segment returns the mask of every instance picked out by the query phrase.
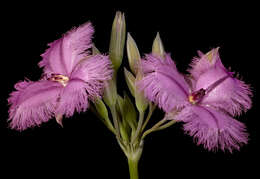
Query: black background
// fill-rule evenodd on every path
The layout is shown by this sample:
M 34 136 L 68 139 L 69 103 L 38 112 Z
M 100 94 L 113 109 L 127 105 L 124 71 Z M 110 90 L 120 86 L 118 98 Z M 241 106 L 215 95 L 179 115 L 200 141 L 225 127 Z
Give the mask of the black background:
M 135 40 L 142 54 L 149 53 L 156 33 L 159 31 L 166 50 L 170 52 L 180 71 L 184 72 L 193 56 L 197 56 L 196 51 L 200 50 L 206 52 L 215 47 L 220 47 L 220 55 L 226 67 L 232 67 L 232 71 L 238 72 L 247 83 L 251 84 L 254 93 L 253 108 L 238 118 L 240 120 L 246 123 L 250 137 L 249 144 L 232 154 L 220 152 L 215 153 L 209 152 L 194 144 L 191 138 L 183 133 L 181 124 L 177 124 L 163 131 L 151 134 L 145 141 L 143 154 L 139 166 L 140 178 L 175 178 L 180 175 L 185 178 L 189 176 L 203 178 L 243 176 L 250 178 L 257 173 L 256 169 L 259 159 L 257 129 L 259 131 L 256 98 L 256 93 L 258 78 L 259 45 L 257 23 L 257 12 L 254 4 L 244 4 L 240 3 L 224 4 L 219 2 L 207 3 L 199 3 L 167 4 L 161 1 L 147 3 L 143 6 L 139 3 L 133 2 L 122 5 L 116 4 L 105 4 L 101 2 L 96 3 L 62 2 L 56 4 L 44 1 L 35 3 L 13 3 L 2 7 L 8 9 L 1 14 L 2 22 L 2 38 L 1 77 L 2 83 L 0 133 L 0 155 L 1 171 L 6 171 L 10 175 L 18 175 L 22 177 L 37 177 L 41 176 L 54 177 L 93 178 L 122 178 L 128 178 L 128 168 L 126 159 L 116 142 L 115 138 L 91 112 L 76 114 L 71 118 L 64 120 L 64 128 L 62 128 L 53 120 L 38 127 L 21 132 L 14 131 L 8 128 L 8 108 L 7 99 L 16 82 L 26 77 L 32 80 L 38 80 L 42 72 L 36 64 L 41 60 L 40 56 L 45 50 L 48 43 L 59 38 L 66 31 L 87 21 L 91 21 L 95 28 L 94 42 L 101 52 L 108 53 L 111 27 L 116 10 L 124 11 L 126 18 L 127 30 Z M 158 109 L 151 121 L 156 122 L 163 116 Z M 121 77 L 119 83 L 121 90 L 125 84 Z M 127 66 L 126 55 L 123 64 Z

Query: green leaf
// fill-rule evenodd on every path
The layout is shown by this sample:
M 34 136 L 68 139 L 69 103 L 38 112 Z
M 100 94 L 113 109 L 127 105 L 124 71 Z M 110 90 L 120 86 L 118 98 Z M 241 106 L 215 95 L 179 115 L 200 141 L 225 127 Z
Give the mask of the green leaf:
M 117 97 L 117 103 L 116 108 L 117 106 L 117 111 L 120 113 L 121 119 L 119 123 L 120 133 L 124 141 L 129 141 L 131 135 L 135 132 L 137 124 L 136 119 L 136 112 L 134 106 L 131 102 L 130 98 L 125 94 L 123 99 L 119 94 Z
M 134 130 L 135 130 L 137 126 L 137 115 L 136 110 L 133 104 L 127 94 L 125 92 L 124 97 L 124 110 L 123 110 L 124 112 L 123 117 L 124 115 L 124 120 L 126 120 L 131 127 L 133 131 Z
M 116 108 L 119 113 L 120 113 L 121 117 L 123 117 L 124 111 L 124 99 L 119 95 L 117 95 L 117 99 Z
M 131 129 L 125 120 L 124 120 L 120 122 L 119 125 L 120 133 L 122 137 L 123 140 L 127 142 L 128 142 L 131 134 Z

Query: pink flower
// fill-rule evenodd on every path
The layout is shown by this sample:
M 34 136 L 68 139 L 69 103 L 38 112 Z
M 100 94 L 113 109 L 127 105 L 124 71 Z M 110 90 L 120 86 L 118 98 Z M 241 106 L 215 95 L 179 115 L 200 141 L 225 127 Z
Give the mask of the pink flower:
M 248 85 L 234 77 L 232 73 L 225 68 L 219 57 L 218 48 L 216 48 L 204 55 L 200 51 L 200 58 L 195 58 L 191 65 L 192 68 L 188 70 L 191 74 L 191 78 L 185 77 L 178 72 L 174 63 L 168 55 L 165 60 L 155 56 L 149 55 L 143 60 L 142 65 L 145 77 L 140 81 L 138 85 L 144 92 L 148 99 L 158 104 L 165 112 L 178 111 L 178 115 L 175 116 L 175 120 L 184 122 L 184 129 L 187 133 L 195 138 L 197 144 L 202 144 L 207 150 L 215 150 L 219 148 L 223 150 L 228 149 L 231 153 L 233 149 L 239 149 L 240 145 L 246 144 L 248 140 L 248 136 L 245 125 L 231 117 L 247 110 L 251 107 L 251 100 L 250 98 L 252 94 Z
M 67 117 L 72 116 L 74 112 L 86 111 L 88 107 L 88 100 L 101 95 L 104 87 L 105 81 L 111 79 L 112 73 L 111 64 L 107 56 L 99 55 L 91 56 L 89 49 L 91 46 L 91 38 L 94 31 L 90 23 L 86 23 L 79 27 L 68 32 L 61 38 L 48 45 L 51 47 L 42 55 L 43 60 L 39 63 L 40 67 L 44 67 L 44 77 L 40 80 L 36 82 L 28 81 L 18 82 L 15 86 L 16 91 L 12 92 L 8 100 L 9 104 L 11 105 L 9 111 L 9 119 L 11 128 L 19 130 L 24 130 L 29 127 L 33 127 L 47 121 L 55 116 L 59 121 L 64 114 Z

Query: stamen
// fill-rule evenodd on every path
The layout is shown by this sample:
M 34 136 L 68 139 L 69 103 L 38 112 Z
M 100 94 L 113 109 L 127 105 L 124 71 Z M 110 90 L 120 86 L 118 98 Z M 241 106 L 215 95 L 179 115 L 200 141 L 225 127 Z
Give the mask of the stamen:
M 67 84 L 69 80 L 70 79 L 66 76 L 59 74 L 51 74 L 51 77 L 46 80 L 58 82 L 64 86 L 64 88 Z
M 221 78 L 209 86 L 208 87 L 206 90 L 202 88 L 199 90 L 192 93 L 188 96 L 188 101 L 193 104 L 195 104 L 201 101 L 203 97 L 219 85 L 229 77 L 230 77 L 230 74 L 227 75 Z
M 191 93 L 188 97 L 189 102 L 193 104 L 195 104 L 199 102 L 200 100 L 201 102 L 201 100 L 205 95 L 206 89 L 205 91 L 202 87 L 201 89 L 195 92 Z

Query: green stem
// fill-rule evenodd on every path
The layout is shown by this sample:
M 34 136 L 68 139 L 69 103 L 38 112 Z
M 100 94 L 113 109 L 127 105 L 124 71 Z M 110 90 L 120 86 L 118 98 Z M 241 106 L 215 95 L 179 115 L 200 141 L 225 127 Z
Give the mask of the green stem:
M 138 160 L 133 160 L 128 158 L 129 174 L 130 172 L 130 179 L 138 179 L 139 178 L 138 173 Z
M 151 128 L 147 130 L 143 133 L 142 139 L 145 139 L 143 138 L 152 132 L 157 130 L 156 129 L 160 127 L 161 125 L 167 121 L 164 117 L 162 120 L 161 120 L 157 123 Z
M 144 118 L 144 112 L 139 112 L 139 117 L 137 129 L 134 136 L 131 141 L 132 144 L 135 142 L 139 135 L 141 131 L 142 126 Z
M 113 106 L 115 105 L 111 106 L 110 110 L 111 110 L 113 121 L 115 127 L 116 133 L 117 138 L 120 140 L 120 136 L 119 125 L 117 117 L 117 114 L 115 106 Z
M 157 128 L 155 131 L 161 130 L 169 127 L 176 123 L 178 121 L 172 120 L 171 121 Z
M 142 127 L 141 132 L 144 130 L 152 115 L 155 108 L 155 105 L 151 103 L 149 105 L 149 111 L 146 119 Z

